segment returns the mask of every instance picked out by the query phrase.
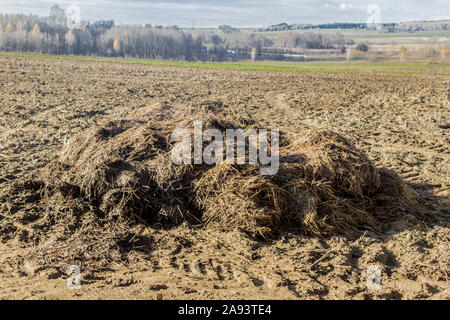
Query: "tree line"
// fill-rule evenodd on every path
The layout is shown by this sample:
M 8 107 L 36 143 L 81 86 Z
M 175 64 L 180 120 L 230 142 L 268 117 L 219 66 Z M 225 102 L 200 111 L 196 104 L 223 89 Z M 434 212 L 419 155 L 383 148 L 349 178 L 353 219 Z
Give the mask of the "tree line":
M 165 28 L 158 26 L 116 26 L 114 21 L 83 22 L 79 28 L 71 29 L 67 26 L 67 21 L 65 17 L 60 15 L 45 17 L 30 15 L 10 15 L 0 14 L 0 51 L 31 52 L 60 55 L 64 54 L 75 55 L 84 55 L 130 57 L 153 59 L 167 59 L 190 60 L 199 59 L 202 51 L 202 43 L 201 39 L 172 27 Z
M 417 21 L 394 23 L 379 23 L 376 27 L 385 32 L 406 32 L 429 31 L 441 31 L 450 30 L 450 20 L 441 20 L 439 21 Z M 361 23 L 336 23 L 314 24 L 294 24 L 281 23 L 270 26 L 258 28 L 254 31 L 259 32 L 278 31 L 301 30 L 328 29 L 370 29 L 374 28 L 373 24 Z
M 63 9 L 55 4 L 51 9 L 49 16 L 26 15 L 20 14 L 0 14 L 0 50 L 11 52 L 29 52 L 58 55 L 76 55 L 137 58 L 144 59 L 162 59 L 194 61 L 201 60 L 219 61 L 229 59 L 248 59 L 263 56 L 266 60 L 272 57 L 281 58 L 287 53 L 298 53 L 298 49 L 325 49 L 336 48 L 343 49 L 353 42 L 338 35 L 324 35 L 312 32 L 298 33 L 286 32 L 270 38 L 258 33 L 242 32 L 238 29 L 225 25 L 220 26 L 216 31 L 190 30 L 181 30 L 176 26 L 165 27 L 157 25 L 153 26 L 149 24 L 141 26 L 116 25 L 113 20 L 103 20 L 95 22 L 82 21 L 79 26 L 71 28 Z

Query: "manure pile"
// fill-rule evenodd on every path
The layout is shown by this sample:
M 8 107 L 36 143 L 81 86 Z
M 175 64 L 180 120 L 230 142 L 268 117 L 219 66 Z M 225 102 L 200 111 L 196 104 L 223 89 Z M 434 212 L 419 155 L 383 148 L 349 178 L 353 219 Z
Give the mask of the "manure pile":
M 14 238 L 34 242 L 42 261 L 53 264 L 76 260 L 103 259 L 110 261 L 123 258 L 123 248 L 143 240 L 139 235 L 143 227 L 166 228 L 187 224 L 193 227 L 216 228 L 223 230 L 240 229 L 255 237 L 269 239 L 285 231 L 312 236 L 327 236 L 335 234 L 348 234 L 363 229 L 380 230 L 384 225 L 406 213 L 419 211 L 421 198 L 393 172 L 377 167 L 345 138 L 330 131 L 291 132 L 281 135 L 279 172 L 272 176 L 262 176 L 258 165 L 219 164 L 215 165 L 173 165 L 171 158 L 171 133 L 176 128 L 193 128 L 194 116 L 187 119 L 143 123 L 132 121 L 116 121 L 74 136 L 63 147 L 59 156 L 44 169 L 39 177 L 13 185 L 6 199 L 7 209 L 1 224 L 2 237 L 5 241 Z M 215 128 L 224 132 L 226 128 L 256 128 L 254 121 L 208 117 L 203 129 Z

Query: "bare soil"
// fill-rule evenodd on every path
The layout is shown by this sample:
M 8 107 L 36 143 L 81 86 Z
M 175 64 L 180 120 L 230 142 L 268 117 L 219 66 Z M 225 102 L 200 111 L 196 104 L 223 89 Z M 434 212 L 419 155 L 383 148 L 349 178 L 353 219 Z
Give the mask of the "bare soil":
M 258 240 L 238 230 L 226 232 L 183 225 L 167 230 L 155 228 L 142 228 L 141 237 L 148 239 L 144 249 L 125 252 L 123 261 L 92 272 L 81 271 L 82 285 L 80 290 L 69 290 L 66 285 L 67 276 L 56 267 L 40 265 L 34 257 L 34 244 L 21 239 L 27 224 L 10 221 L 16 208 L 8 201 L 0 202 L 0 299 L 156 299 L 159 295 L 164 299 L 449 299 L 450 135 L 450 78 L 442 76 L 259 72 L 150 66 L 116 63 L 0 57 L 0 195 L 6 195 L 12 184 L 31 176 L 39 178 L 42 169 L 57 156 L 65 142 L 75 134 L 112 120 L 154 120 L 155 114 L 173 114 L 181 116 L 193 108 L 207 108 L 220 105 L 239 110 L 244 110 L 268 128 L 278 128 L 287 132 L 317 129 L 333 130 L 347 137 L 379 167 L 385 167 L 398 173 L 423 199 L 427 212 L 420 218 L 406 212 L 384 232 L 362 231 L 357 238 L 340 235 L 321 238 L 286 232 L 271 241 Z M 381 287 L 373 290 L 367 286 L 367 269 L 372 265 L 381 269 Z

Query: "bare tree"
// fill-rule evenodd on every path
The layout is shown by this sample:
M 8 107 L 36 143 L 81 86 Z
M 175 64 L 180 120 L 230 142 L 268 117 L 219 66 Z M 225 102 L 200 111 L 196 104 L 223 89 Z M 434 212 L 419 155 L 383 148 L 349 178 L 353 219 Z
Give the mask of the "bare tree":
M 15 29 L 11 22 L 9 23 L 8 24 L 6 28 L 6 32 L 10 32 L 10 33 L 15 31 Z
M 118 39 L 116 38 L 114 41 L 113 45 L 113 49 L 116 55 L 118 55 L 120 52 L 120 43 Z
M 251 54 L 251 58 L 252 62 L 254 62 L 256 58 L 257 50 L 256 48 L 252 48 Z
M 406 61 L 407 55 L 407 49 L 403 46 L 401 46 L 398 53 L 399 55 L 399 56 L 401 63 L 404 63 Z
M 440 49 L 440 57 L 443 63 L 446 60 L 447 52 L 448 51 L 446 45 L 442 45 Z

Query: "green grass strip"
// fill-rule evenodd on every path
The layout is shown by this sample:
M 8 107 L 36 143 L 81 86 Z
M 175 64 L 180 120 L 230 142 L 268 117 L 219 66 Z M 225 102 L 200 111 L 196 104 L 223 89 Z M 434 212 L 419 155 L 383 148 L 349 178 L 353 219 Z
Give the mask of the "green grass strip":
M 390 63 L 361 63 L 357 62 L 351 63 L 338 63 L 322 62 L 307 63 L 299 62 L 295 64 L 291 62 L 286 62 L 286 66 L 272 63 L 274 62 L 238 63 L 231 63 L 227 62 L 221 63 L 194 62 L 156 60 L 132 59 L 97 57 L 76 56 L 36 54 L 28 53 L 0 52 L 0 56 L 21 57 L 45 59 L 58 59 L 84 61 L 109 62 L 116 63 L 124 63 L 148 65 L 196 68 L 216 69 L 237 70 L 260 71 L 289 72 L 321 72 L 344 73 L 362 73 L 385 74 L 402 74 L 406 75 L 419 74 L 429 74 L 425 71 L 419 70 L 397 70 L 388 68 L 399 68 L 406 69 L 410 68 L 421 69 L 425 69 L 426 64 L 405 64 L 405 65 Z M 449 64 L 443 64 L 444 68 L 450 66 Z M 442 75 L 450 75 L 450 74 L 439 74 Z M 439 67 L 442 65 L 434 65 Z

